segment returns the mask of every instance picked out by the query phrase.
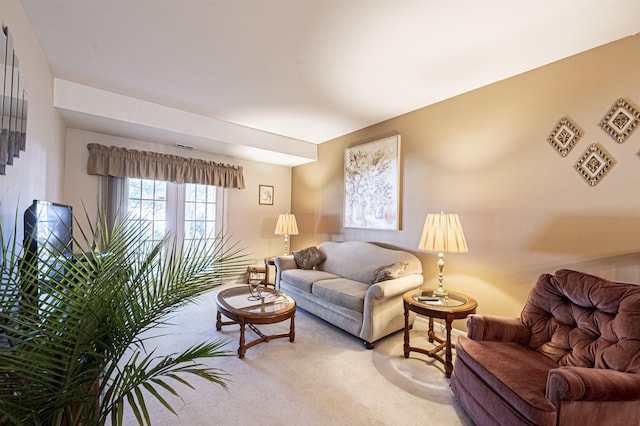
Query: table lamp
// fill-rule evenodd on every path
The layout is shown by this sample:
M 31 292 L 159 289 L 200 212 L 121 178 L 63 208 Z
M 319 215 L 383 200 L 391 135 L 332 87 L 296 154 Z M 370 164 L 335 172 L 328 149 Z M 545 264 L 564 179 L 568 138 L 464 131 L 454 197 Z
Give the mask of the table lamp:
M 440 214 L 428 214 L 426 218 L 419 245 L 419 249 L 438 253 L 438 261 L 439 273 L 438 278 L 439 284 L 433 295 L 439 297 L 447 297 L 447 292 L 444 287 L 443 280 L 444 258 L 444 253 L 464 253 L 468 252 L 467 246 L 461 224 L 457 214 L 453 213 L 446 213 L 441 212 Z
M 279 215 L 274 233 L 274 234 L 279 235 L 284 235 L 284 254 L 285 256 L 289 254 L 289 235 L 296 235 L 299 233 L 296 221 L 294 214 L 285 213 Z

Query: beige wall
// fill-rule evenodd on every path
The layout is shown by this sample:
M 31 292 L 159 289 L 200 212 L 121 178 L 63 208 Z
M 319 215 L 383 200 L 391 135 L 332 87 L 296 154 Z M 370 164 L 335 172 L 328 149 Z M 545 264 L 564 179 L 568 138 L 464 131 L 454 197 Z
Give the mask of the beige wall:
M 623 97 L 640 107 L 640 36 L 634 36 L 392 119 L 320 145 L 317 162 L 293 168 L 292 209 L 298 219 L 301 235 L 293 237 L 292 245 L 295 250 L 327 240 L 359 240 L 377 242 L 412 251 L 422 259 L 426 286 L 436 285 L 436 255 L 418 252 L 417 246 L 426 214 L 441 211 L 458 213 L 465 231 L 470 253 L 446 255 L 445 280 L 448 287 L 474 296 L 479 302 L 478 312 L 517 316 L 538 274 L 566 267 L 583 270 L 610 278 L 640 282 L 640 159 L 636 154 L 640 148 L 640 130 L 636 130 L 624 144 L 618 144 L 598 126 L 599 122 L 617 98 Z M 379 231 L 343 228 L 343 149 L 394 134 L 401 134 L 403 170 L 402 229 L 398 231 Z M 589 145 L 597 141 L 618 161 L 611 171 L 596 187 L 590 187 L 576 171 L 574 165 Z M 561 116 L 567 116 L 584 131 L 583 137 L 566 157 L 561 157 L 546 140 Z
M 47 62 L 33 31 L 24 14 L 20 2 L 12 0 L 0 0 L 0 23 L 8 28 L 14 39 L 14 46 L 19 59 L 19 66 L 28 98 L 28 117 L 26 151 L 21 153 L 19 158 L 14 159 L 14 165 L 6 167 L 6 175 L 0 177 L 0 215 L 5 229 L 12 229 L 17 207 L 19 212 L 18 229 L 19 239 L 22 240 L 22 213 L 34 198 L 60 202 L 63 197 L 63 182 L 65 127 L 58 113 L 53 107 L 52 95 L 53 79 Z
M 535 278 L 541 273 L 568 266 L 612 278 L 639 282 L 640 200 L 638 193 L 640 130 L 636 130 L 625 144 L 617 144 L 597 126 L 616 98 L 623 96 L 640 107 L 640 36 L 634 36 L 393 119 L 320 145 L 318 162 L 292 169 L 241 160 L 248 189 L 228 192 L 228 228 L 246 243 L 256 260 L 281 251 L 283 238 L 272 235 L 278 213 L 291 209 L 297 216 L 302 235 L 292 237 L 292 248 L 300 248 L 326 240 L 358 240 L 373 241 L 416 252 L 424 263 L 426 286 L 435 282 L 435 255 L 417 252 L 417 244 L 426 213 L 444 210 L 460 214 L 470 248 L 469 254 L 447 256 L 446 276 L 448 287 L 474 295 L 480 303 L 479 312 L 517 315 Z M 52 105 L 52 76 L 45 58 L 18 1 L 0 0 L 0 22 L 13 33 L 29 98 L 27 149 L 0 180 L 0 214 L 6 226 L 12 223 L 17 202 L 20 213 L 35 198 L 81 205 L 95 206 L 98 179 L 86 175 L 86 142 L 111 144 L 132 142 L 93 133 L 71 130 L 65 138 L 65 126 Z M 372 231 L 342 228 L 344 148 L 399 133 L 402 137 L 403 167 L 402 231 Z M 572 167 L 587 146 L 599 141 L 619 162 L 597 187 L 589 187 Z M 559 156 L 545 140 L 558 119 L 566 114 L 586 133 L 566 159 Z M 260 206 L 257 202 L 258 184 L 275 185 L 275 206 Z M 68 157 L 65 164 L 65 139 Z
M 183 156 L 243 166 L 246 189 L 227 189 L 227 208 L 226 229 L 236 239 L 241 241 L 256 262 L 263 262 L 264 257 L 279 254 L 282 249 L 282 238 L 273 234 L 278 213 L 290 210 L 291 168 L 235 159 L 198 151 L 187 151 L 170 146 L 112 136 L 83 130 L 69 129 L 67 133 L 65 183 L 65 202 L 73 205 L 76 217 L 80 217 L 83 203 L 92 218 L 97 216 L 97 204 L 100 187 L 98 177 L 87 175 L 86 168 L 88 157 L 87 143 L 96 143 L 108 146 L 117 146 Z M 258 205 L 258 184 L 274 185 L 274 206 Z
M 18 54 L 29 101 L 26 152 L 22 152 L 13 165 L 7 167 L 5 176 L 0 176 L 0 217 L 6 230 L 12 228 L 18 206 L 18 239 L 22 240 L 22 212 L 35 199 L 73 204 L 75 216 L 82 220 L 82 204 L 86 205 L 91 218 L 96 216 L 99 183 L 98 177 L 86 175 L 87 143 L 92 142 L 184 155 L 185 151 L 166 146 L 71 129 L 67 130 L 60 116 L 53 106 L 53 78 L 46 59 L 18 1 L 10 0 L 0 0 L 0 24 L 8 27 L 14 38 L 15 47 Z M 211 160 L 240 164 L 244 167 L 246 190 L 229 190 L 227 199 L 228 205 L 227 229 L 243 242 L 257 262 L 262 262 L 263 257 L 279 254 L 282 249 L 282 237 L 273 234 L 278 213 L 290 211 L 291 168 L 233 159 L 190 150 L 187 155 Z M 258 184 L 273 185 L 275 189 L 274 206 L 258 205 Z

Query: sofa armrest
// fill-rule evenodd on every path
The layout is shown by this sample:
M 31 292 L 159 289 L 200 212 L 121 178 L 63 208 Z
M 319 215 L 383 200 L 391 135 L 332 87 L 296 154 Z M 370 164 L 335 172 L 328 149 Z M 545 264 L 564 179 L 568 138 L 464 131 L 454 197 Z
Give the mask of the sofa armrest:
M 288 255 L 286 256 L 276 256 L 274 260 L 275 266 L 276 266 L 278 270 L 294 269 L 298 269 L 298 267 L 293 256 L 294 255 Z
M 367 292 L 367 297 L 372 297 L 378 299 L 385 299 L 404 294 L 405 292 L 416 289 L 422 284 L 423 278 L 421 274 L 411 274 L 395 279 L 383 281 L 370 285 L 370 286 Z
M 561 401 L 627 401 L 640 400 L 640 374 L 623 372 L 608 369 L 564 366 L 549 371 L 547 381 L 546 396 L 557 408 Z
M 521 322 L 520 318 L 513 318 L 490 315 L 473 314 L 468 316 L 467 321 L 468 337 L 477 341 L 492 341 L 515 342 L 523 344 L 527 344 L 530 336 L 530 330 Z
M 276 288 L 279 288 L 280 284 L 281 275 L 282 271 L 289 269 L 298 269 L 297 263 L 295 261 L 293 255 L 288 255 L 286 256 L 276 256 L 274 261 L 276 272 L 275 282 Z

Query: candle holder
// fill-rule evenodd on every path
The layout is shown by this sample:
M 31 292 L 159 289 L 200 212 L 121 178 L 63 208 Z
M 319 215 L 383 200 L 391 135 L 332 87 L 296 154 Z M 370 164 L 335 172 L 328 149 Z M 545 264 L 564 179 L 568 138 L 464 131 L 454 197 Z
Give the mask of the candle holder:
M 262 298 L 262 292 L 263 292 L 265 288 L 265 284 L 261 281 L 250 281 L 248 284 L 251 295 L 247 298 L 250 300 L 261 300 Z

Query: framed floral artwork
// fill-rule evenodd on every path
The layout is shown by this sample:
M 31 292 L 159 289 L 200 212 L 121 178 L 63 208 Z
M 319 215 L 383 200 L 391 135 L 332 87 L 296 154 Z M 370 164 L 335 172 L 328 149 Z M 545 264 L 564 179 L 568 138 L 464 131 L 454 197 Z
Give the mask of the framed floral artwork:
M 268 185 L 259 185 L 259 197 L 258 197 L 260 205 L 273 205 L 274 195 L 274 186 Z
M 344 227 L 389 230 L 400 230 L 399 212 L 400 198 L 400 134 L 382 139 L 350 148 L 345 149 L 345 171 Z

